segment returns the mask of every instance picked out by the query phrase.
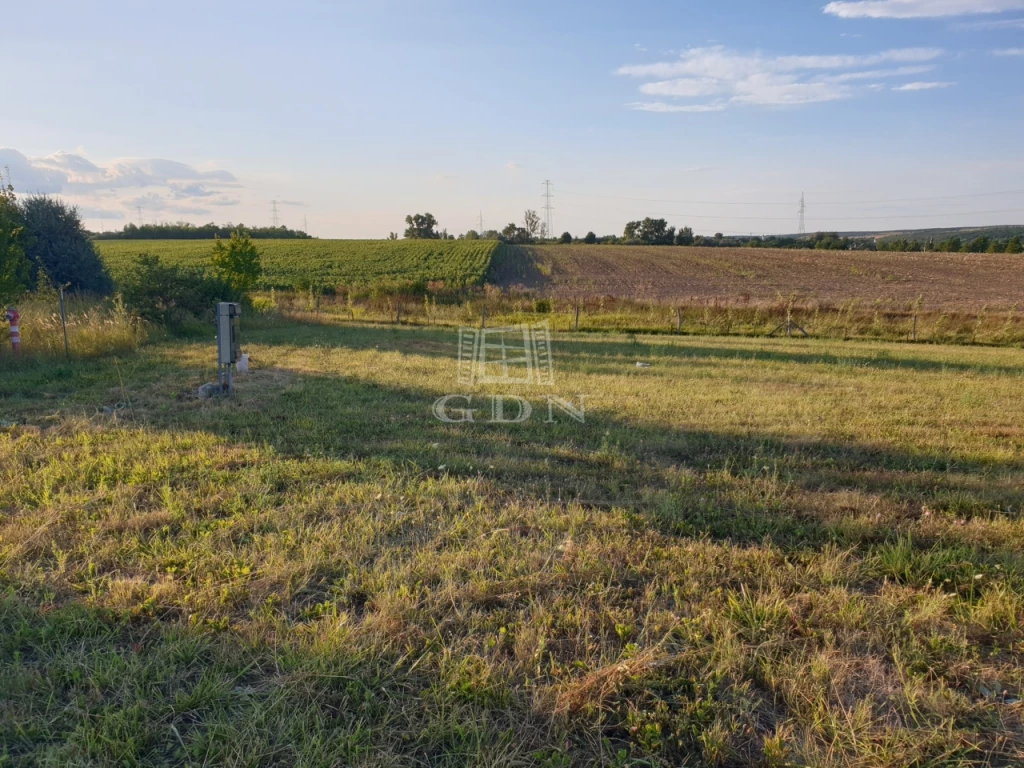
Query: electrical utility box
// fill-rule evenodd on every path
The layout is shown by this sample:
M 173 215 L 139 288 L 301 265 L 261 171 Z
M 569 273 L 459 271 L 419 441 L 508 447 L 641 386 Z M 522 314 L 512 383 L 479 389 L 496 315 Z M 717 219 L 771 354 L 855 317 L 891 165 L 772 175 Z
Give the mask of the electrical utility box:
M 217 328 L 218 350 L 218 364 L 229 366 L 239 361 L 241 357 L 240 346 L 240 325 L 241 305 L 237 303 L 222 302 L 217 304 Z

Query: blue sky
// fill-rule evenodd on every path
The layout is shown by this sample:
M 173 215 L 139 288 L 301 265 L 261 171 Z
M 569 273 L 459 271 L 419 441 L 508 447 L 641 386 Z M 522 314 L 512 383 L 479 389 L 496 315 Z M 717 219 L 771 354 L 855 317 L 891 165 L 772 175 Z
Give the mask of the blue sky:
M 1024 0 L 879 0 L 856 2 L 722 0 L 716 3 L 655 0 L 569 2 L 529 0 L 378 0 L 374 2 L 26 3 L 1 0 L 5 34 L 0 51 L 0 165 L 9 165 L 16 189 L 61 195 L 80 206 L 90 228 L 119 228 L 129 220 L 166 221 L 271 223 L 271 200 L 278 199 L 281 221 L 324 237 L 382 237 L 403 227 L 404 214 L 429 210 L 453 233 L 476 227 L 481 212 L 486 228 L 499 228 L 542 205 L 542 180 L 554 181 L 556 231 L 620 233 L 626 220 L 655 214 L 703 233 L 795 232 L 799 195 L 806 192 L 808 229 L 860 230 L 1024 222 Z

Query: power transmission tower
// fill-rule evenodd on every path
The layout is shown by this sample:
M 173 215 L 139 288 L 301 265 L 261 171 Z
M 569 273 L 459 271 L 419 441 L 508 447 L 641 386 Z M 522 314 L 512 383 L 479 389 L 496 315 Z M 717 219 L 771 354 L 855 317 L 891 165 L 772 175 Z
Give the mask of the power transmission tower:
M 308 229 L 307 218 L 304 214 L 303 219 L 303 232 L 307 234 L 308 234 Z
M 271 203 L 272 209 L 272 224 L 274 228 L 277 228 L 279 224 L 278 201 L 272 199 Z
M 806 222 L 805 217 L 806 209 L 804 193 L 801 193 L 799 212 L 799 229 L 798 231 L 799 235 L 806 235 Z
M 142 210 L 141 205 L 137 205 L 137 213 L 139 226 L 141 229 L 144 224 L 142 214 Z
M 483 234 L 484 228 L 483 230 L 484 224 L 482 214 L 482 209 L 479 214 L 479 225 L 478 234 Z
M 552 183 L 550 180 L 545 180 L 543 184 L 545 191 L 543 196 L 545 201 L 545 223 L 548 237 L 553 237 L 553 225 L 552 216 L 553 210 L 552 203 L 553 195 L 551 191 Z

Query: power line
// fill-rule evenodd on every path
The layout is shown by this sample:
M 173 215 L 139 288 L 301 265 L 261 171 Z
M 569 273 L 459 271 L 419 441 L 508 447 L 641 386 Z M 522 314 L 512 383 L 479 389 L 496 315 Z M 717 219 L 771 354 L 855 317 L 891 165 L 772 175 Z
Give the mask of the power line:
M 842 201 L 815 201 L 815 206 L 838 206 L 873 205 L 897 203 L 963 199 L 1024 194 L 1024 189 L 1004 191 L 928 197 Z M 583 193 L 571 193 L 571 196 L 627 201 L 667 203 L 675 204 L 756 206 L 779 206 L 788 207 L 790 203 L 775 201 L 723 201 L 701 200 L 679 200 L 599 195 Z
M 545 191 L 543 197 L 545 201 L 545 219 L 548 237 L 553 237 L 553 225 L 552 214 L 553 210 L 552 203 L 553 195 L 551 191 L 552 183 L 550 180 L 545 180 L 543 184 Z
M 869 216 L 863 217 L 830 217 L 825 220 L 830 221 L 858 221 L 925 218 L 946 218 L 956 216 L 966 216 L 1011 213 L 1022 213 L 1019 208 L 1008 209 L 973 211 L 959 211 L 931 214 L 919 214 L 915 213 L 907 214 Z M 667 216 L 682 218 L 721 220 L 766 221 L 792 221 L 791 217 L 766 217 L 735 215 L 729 216 L 703 215 L 690 213 L 670 212 L 652 212 L 648 215 Z M 562 205 L 579 208 L 591 208 L 593 206 L 568 203 Z

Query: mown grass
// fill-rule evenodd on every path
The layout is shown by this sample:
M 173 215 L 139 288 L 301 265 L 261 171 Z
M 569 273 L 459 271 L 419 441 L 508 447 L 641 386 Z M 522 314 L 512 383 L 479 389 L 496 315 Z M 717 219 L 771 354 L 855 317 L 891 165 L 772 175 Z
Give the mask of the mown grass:
M 538 406 L 533 420 L 517 425 L 479 423 L 446 425 L 430 416 L 435 397 L 456 391 L 456 336 L 450 329 L 263 323 L 243 329 L 254 368 L 231 400 L 195 401 L 189 394 L 213 376 L 211 343 L 156 343 L 120 360 L 22 361 L 0 372 L 0 576 L 6 593 L 0 605 L 0 743 L 10 764 L 460 765 L 817 765 L 832 766 L 1017 765 L 1024 757 L 1021 656 L 1024 609 L 1024 404 L 1020 398 L 1024 360 L 1020 350 L 785 340 L 566 335 L 556 339 L 556 394 L 587 397 L 587 423 L 547 415 L 541 390 L 511 388 Z

